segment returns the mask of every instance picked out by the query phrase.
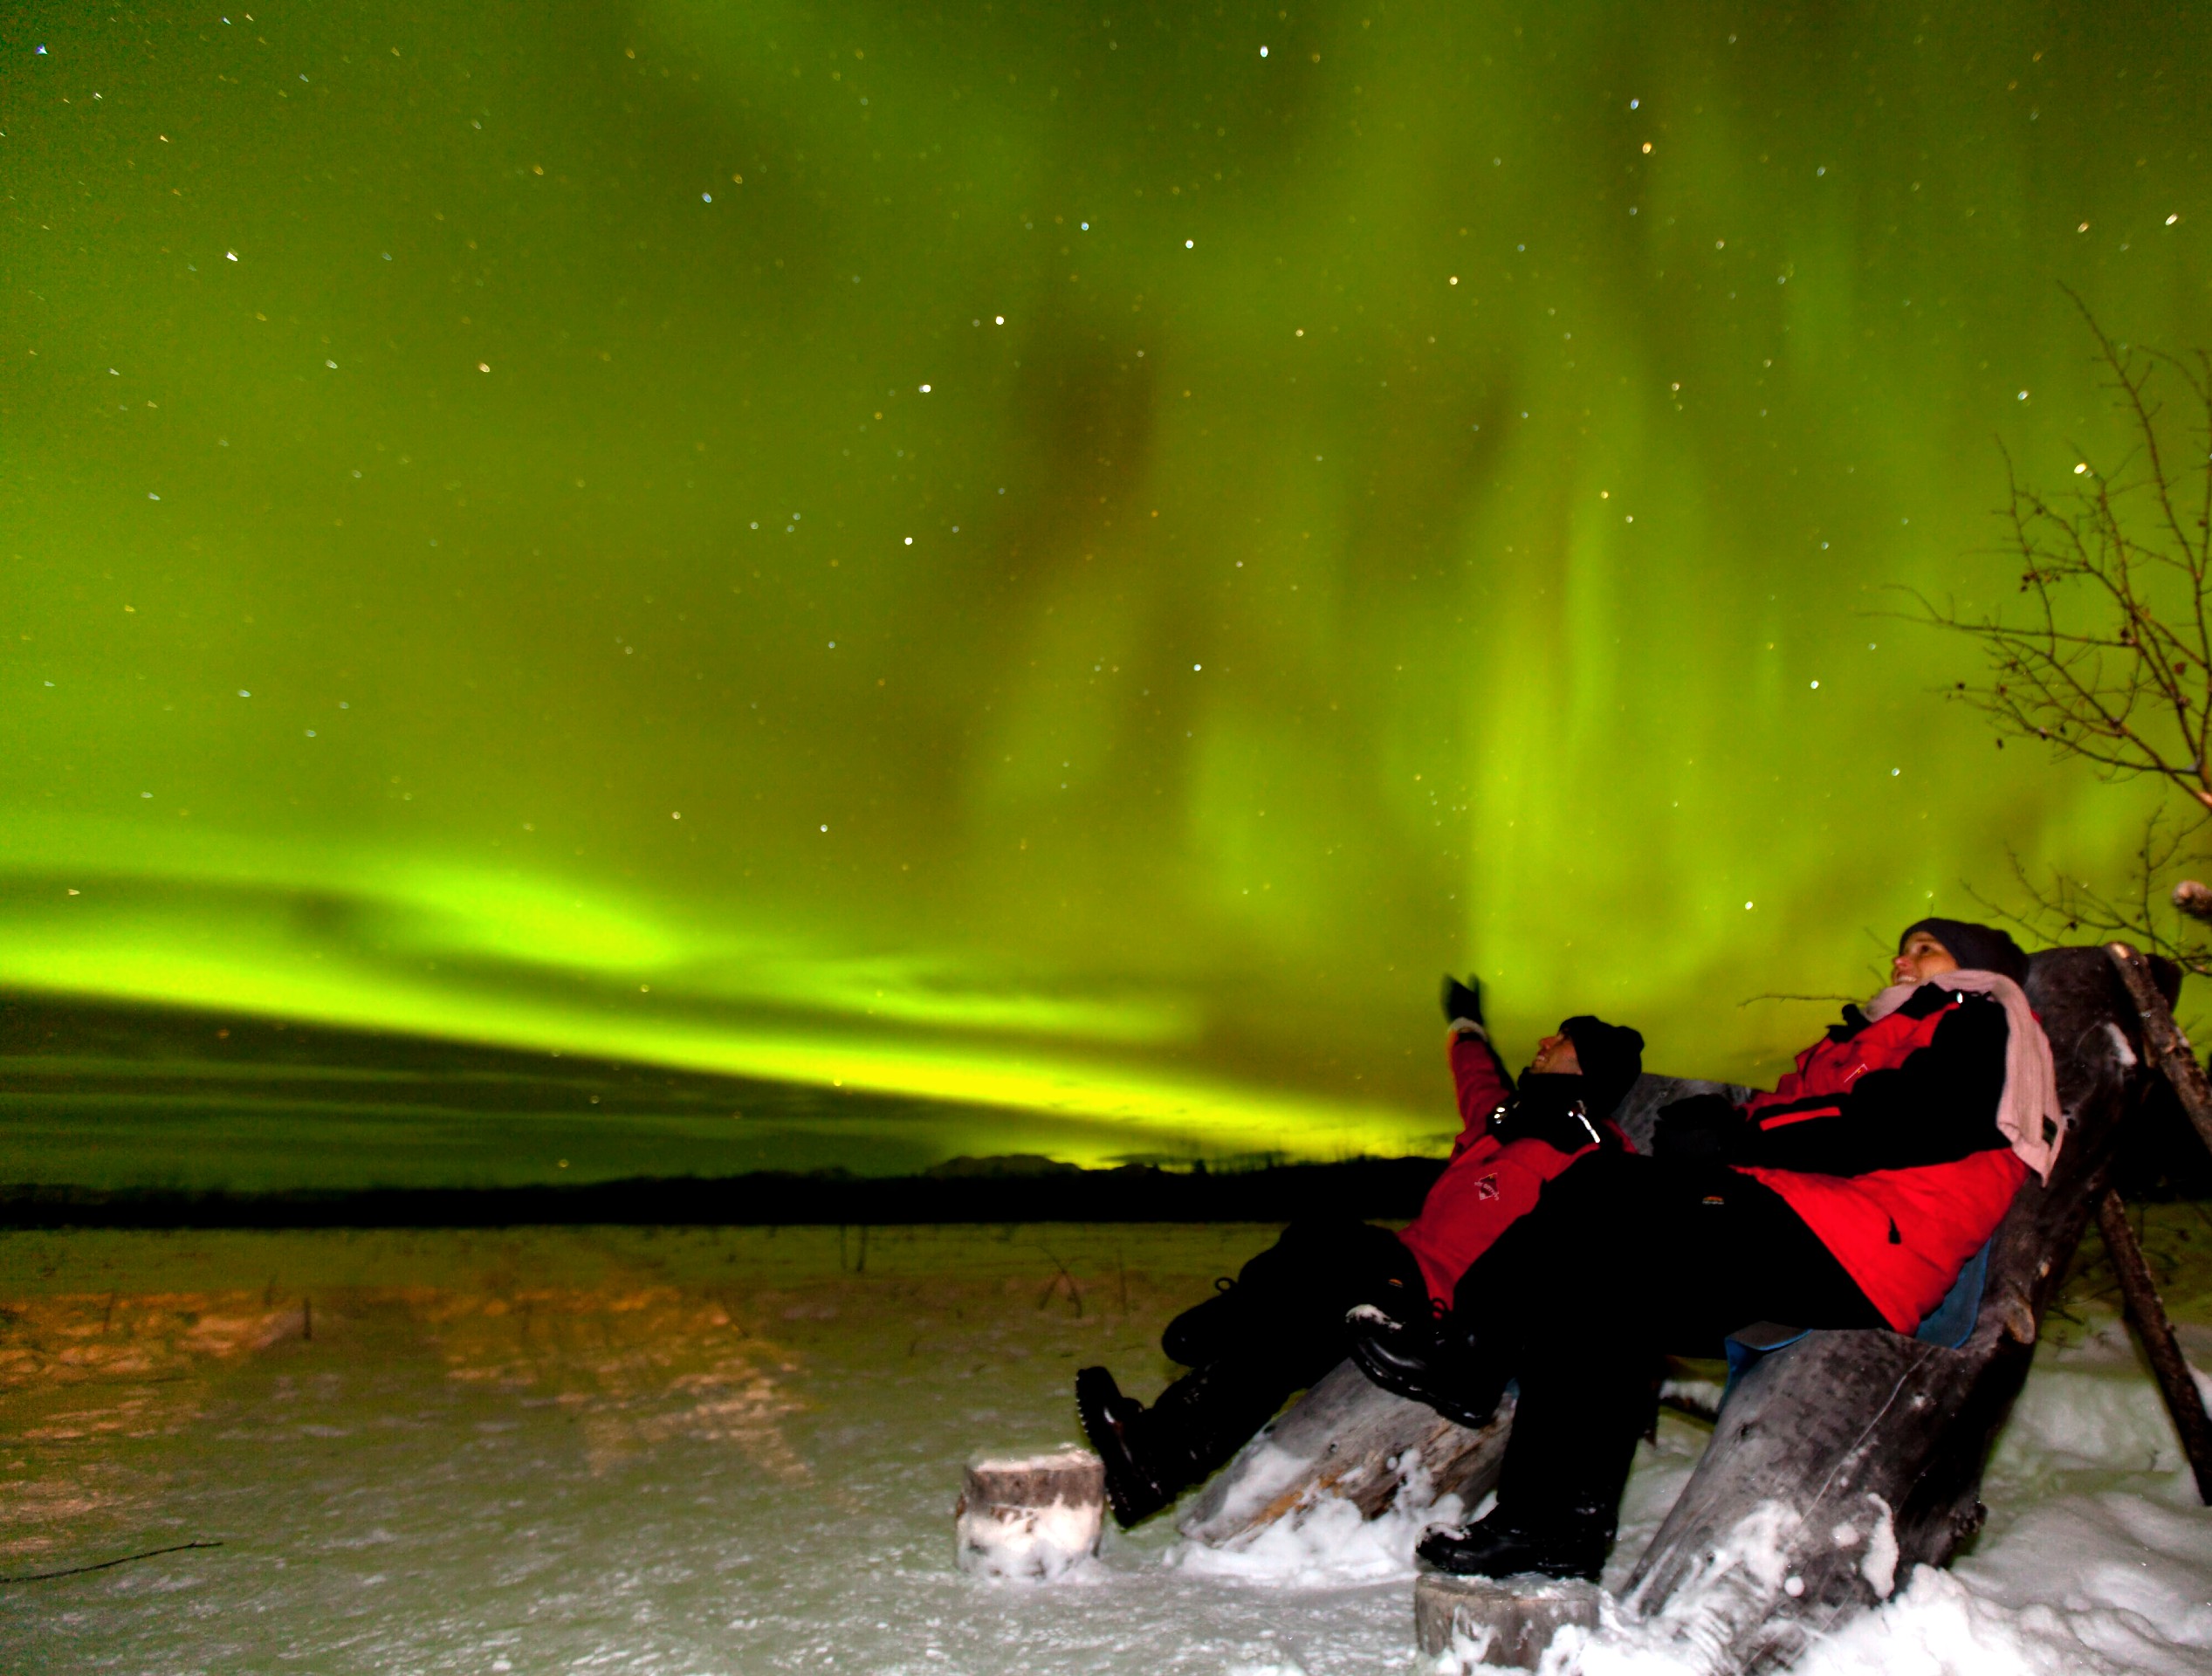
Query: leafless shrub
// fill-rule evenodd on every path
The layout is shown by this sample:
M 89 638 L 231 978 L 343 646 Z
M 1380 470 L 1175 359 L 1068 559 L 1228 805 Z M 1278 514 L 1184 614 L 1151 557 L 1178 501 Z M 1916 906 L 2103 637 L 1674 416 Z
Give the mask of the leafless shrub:
M 2126 938 L 2212 975 L 2212 891 L 2189 879 L 2173 890 L 2160 882 L 2206 858 L 2206 827 L 2212 822 L 2212 356 L 2202 350 L 2182 357 L 2114 341 L 2076 297 L 2128 443 L 2122 457 L 2106 464 L 2078 447 L 2070 486 L 2055 494 L 2023 483 L 2009 453 L 2005 553 L 2020 563 L 2019 603 L 2007 610 L 1964 611 L 1909 589 L 1920 620 L 1975 642 L 1985 656 L 1986 679 L 1958 682 L 1949 696 L 1982 712 L 1999 737 L 2044 743 L 2062 760 L 2085 763 L 2106 781 L 2153 779 L 2168 792 L 2147 818 L 2126 888 L 2109 893 L 2058 872 L 2041 883 L 2015 862 L 2028 903 L 2017 912 L 1984 904 L 2033 931 Z M 2160 381 L 2186 391 L 2181 413 L 2167 413 Z

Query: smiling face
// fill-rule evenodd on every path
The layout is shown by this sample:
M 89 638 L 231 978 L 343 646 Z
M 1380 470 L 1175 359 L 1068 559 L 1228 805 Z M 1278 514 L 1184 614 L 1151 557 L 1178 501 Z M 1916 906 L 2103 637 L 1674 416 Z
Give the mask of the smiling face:
M 1924 931 L 1916 931 L 1910 935 L 1892 964 L 1892 983 L 1919 985 L 1941 974 L 1959 971 L 1959 962 L 1934 935 Z
M 1562 1031 L 1542 1039 L 1528 1072 L 1534 1075 L 1580 1075 L 1582 1070 L 1575 1046 L 1570 1037 Z

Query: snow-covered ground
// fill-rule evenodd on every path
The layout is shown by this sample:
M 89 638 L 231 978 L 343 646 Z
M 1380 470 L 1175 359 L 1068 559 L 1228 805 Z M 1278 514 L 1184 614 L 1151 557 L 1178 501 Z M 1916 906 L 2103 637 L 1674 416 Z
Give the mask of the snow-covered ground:
M 437 1235 L 0 1235 L 0 1573 L 17 1577 L 196 1540 L 223 1544 L 0 1590 L 0 1670 L 608 1672 L 1131 1673 L 1422 1672 L 1409 1609 L 1417 1514 L 1364 1524 L 1337 1508 L 1232 1555 L 1192 1549 L 1158 1520 L 1053 1586 L 986 1582 L 954 1569 L 951 1507 L 966 1460 L 1044 1450 L 1072 1438 L 1069 1376 L 1081 1361 L 1105 1360 L 1145 1395 L 1170 1373 L 1154 1343 L 1165 1316 L 1265 1240 L 1254 1228 L 1021 1228 L 848 1231 L 564 1231 Z M 1952 1573 L 1923 1575 L 1800 1664 L 1806 1673 L 2212 1672 L 2212 1514 L 2199 1508 L 2171 1430 L 2123 1332 L 2092 1325 L 2045 1346 L 1988 1475 L 1989 1528 Z M 1616 1568 L 1624 1571 L 1693 1464 L 1704 1429 L 1672 1416 L 1638 1460 Z M 1554 1652 L 1562 1669 L 1660 1676 L 1630 1626 Z
M 1893 1676 L 1951 1672 L 2212 1672 L 2212 1512 L 2203 1508 L 2155 1388 L 2123 1328 L 2107 1315 L 2072 1349 L 2044 1345 L 1990 1464 L 1982 1494 L 1991 1512 L 1984 1534 L 1948 1574 L 1922 1570 L 1890 1605 L 1844 1631 L 1799 1665 L 1823 1676 L 1879 1672 Z

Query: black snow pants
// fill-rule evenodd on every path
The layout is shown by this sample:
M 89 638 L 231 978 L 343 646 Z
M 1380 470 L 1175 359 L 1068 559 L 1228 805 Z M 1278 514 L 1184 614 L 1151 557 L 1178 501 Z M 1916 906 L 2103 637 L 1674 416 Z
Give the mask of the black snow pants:
M 1486 1358 L 1494 1354 L 1520 1382 L 1519 1399 L 1499 1487 L 1501 1510 L 1536 1525 L 1585 1509 L 1614 1515 L 1636 1447 L 1655 1410 L 1655 1371 L 1662 1355 L 1720 1357 L 1728 1334 L 1762 1321 L 1806 1328 L 1884 1328 L 1886 1322 L 1833 1256 L 1779 1196 L 1751 1178 L 1717 1164 L 1606 1151 L 1584 1159 L 1548 1187 L 1540 1206 L 1508 1230 L 1463 1276 L 1455 1293 L 1453 1320 L 1468 1329 Z
M 1412 1255 L 1390 1230 L 1350 1219 L 1306 1219 L 1289 1225 L 1275 1244 L 1245 1264 L 1234 1285 L 1178 1317 L 1163 1336 L 1163 1348 L 1171 1358 L 1192 1366 L 1233 1365 L 1241 1383 L 1273 1390 L 1277 1401 L 1313 1384 L 1350 1354 L 1344 1316 L 1357 1304 L 1373 1304 L 1399 1317 L 1428 1309 L 1425 1287 Z

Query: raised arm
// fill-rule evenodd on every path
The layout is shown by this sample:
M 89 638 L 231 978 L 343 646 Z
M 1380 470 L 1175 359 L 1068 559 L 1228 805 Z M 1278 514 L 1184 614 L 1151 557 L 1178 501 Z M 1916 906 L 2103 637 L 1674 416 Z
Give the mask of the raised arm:
M 1448 1039 L 1448 1054 L 1463 1128 L 1452 1150 L 1455 1158 L 1478 1137 L 1485 1134 L 1487 1118 L 1513 1093 L 1513 1084 L 1501 1060 L 1481 1027 L 1464 1020 L 1455 1024 Z

